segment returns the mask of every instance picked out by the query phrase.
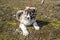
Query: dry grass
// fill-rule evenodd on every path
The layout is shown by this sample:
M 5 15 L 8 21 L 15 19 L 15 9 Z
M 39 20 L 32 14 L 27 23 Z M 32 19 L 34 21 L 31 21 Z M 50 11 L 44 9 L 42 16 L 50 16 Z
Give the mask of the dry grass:
M 60 0 L 46 0 L 43 2 L 45 3 L 41 5 L 41 0 L 0 0 L 0 40 L 60 40 Z M 23 9 L 27 6 L 33 6 L 37 8 L 37 18 L 38 22 L 37 20 L 39 26 L 42 28 L 38 31 L 35 31 L 33 27 L 32 26 L 28 27 L 28 29 L 30 33 L 30 35 L 26 37 L 22 35 L 20 35 L 20 34 L 15 32 L 15 29 L 19 27 L 18 26 L 19 23 L 13 15 L 16 14 L 17 10 Z

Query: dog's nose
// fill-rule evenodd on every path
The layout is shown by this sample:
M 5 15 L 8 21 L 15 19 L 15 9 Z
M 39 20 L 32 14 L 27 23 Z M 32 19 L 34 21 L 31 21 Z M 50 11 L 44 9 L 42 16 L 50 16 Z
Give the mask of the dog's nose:
M 28 20 L 31 18 L 27 17 Z
M 29 21 L 30 19 L 30 15 L 28 13 L 27 18 Z

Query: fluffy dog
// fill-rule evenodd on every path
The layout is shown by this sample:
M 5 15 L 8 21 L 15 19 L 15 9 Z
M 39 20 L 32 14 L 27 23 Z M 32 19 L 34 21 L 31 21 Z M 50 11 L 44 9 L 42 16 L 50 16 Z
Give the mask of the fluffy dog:
M 31 25 L 33 25 L 35 29 L 35 30 L 39 30 L 39 26 L 37 25 L 36 18 L 36 8 L 34 7 L 27 7 L 23 10 L 21 10 L 17 11 L 16 16 L 17 19 L 20 23 L 19 28 L 21 28 L 23 35 L 27 36 L 29 33 L 26 27 L 26 26 Z

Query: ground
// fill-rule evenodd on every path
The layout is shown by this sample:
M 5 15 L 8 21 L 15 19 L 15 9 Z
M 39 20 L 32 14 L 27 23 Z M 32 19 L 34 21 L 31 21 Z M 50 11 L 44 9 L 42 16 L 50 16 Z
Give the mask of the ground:
M 0 0 L 0 40 L 60 40 L 60 0 L 45 0 L 43 4 L 41 4 L 41 0 Z M 40 29 L 41 30 L 37 31 L 32 27 L 34 26 L 31 26 L 27 27 L 29 32 L 30 32 L 29 36 L 26 37 L 20 34 L 15 31 L 18 27 L 19 26 L 19 22 L 17 21 L 15 16 L 14 16 L 18 10 L 24 9 L 26 6 L 33 6 L 37 8 L 37 15 L 36 19 L 37 17 L 37 22 L 40 27 Z M 20 28 L 20 30 L 21 30 L 21 29 Z

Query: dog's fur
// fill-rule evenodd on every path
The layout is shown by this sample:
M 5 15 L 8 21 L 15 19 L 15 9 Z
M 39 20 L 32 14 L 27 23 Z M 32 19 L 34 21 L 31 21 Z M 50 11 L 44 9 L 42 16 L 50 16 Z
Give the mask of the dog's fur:
M 27 30 L 26 26 L 29 25 L 33 25 L 35 29 L 35 30 L 39 30 L 39 26 L 37 25 L 36 18 L 36 8 L 34 7 L 27 7 L 23 10 L 21 10 L 17 11 L 16 17 L 17 19 L 20 23 L 19 28 L 21 28 L 21 29 L 23 33 L 23 35 L 27 36 L 29 33 Z

